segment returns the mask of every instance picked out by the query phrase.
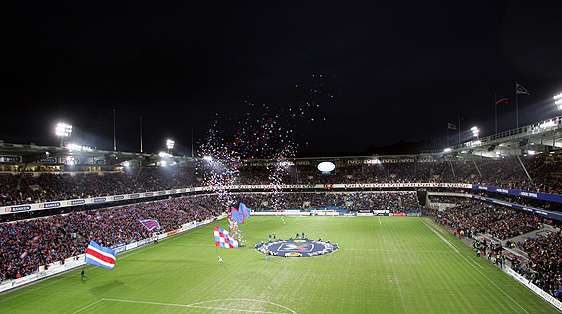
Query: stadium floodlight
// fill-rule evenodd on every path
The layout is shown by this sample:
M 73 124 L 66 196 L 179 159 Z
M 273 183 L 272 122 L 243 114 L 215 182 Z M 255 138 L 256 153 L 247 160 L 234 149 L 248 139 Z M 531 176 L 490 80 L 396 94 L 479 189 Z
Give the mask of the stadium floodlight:
M 477 146 L 483 143 L 481 142 L 483 141 L 477 140 L 472 142 L 471 141 L 471 146 Z
M 56 126 L 56 135 L 59 136 L 69 137 L 71 134 L 72 130 L 72 126 L 64 123 L 58 123 Z
M 475 126 L 471 128 L 471 130 L 473 134 L 474 137 L 478 138 L 479 134 L 479 130 L 478 127 Z
M 80 145 L 72 143 L 68 143 L 65 147 L 72 151 L 73 150 L 81 150 L 82 147 Z
M 555 94 L 553 98 L 554 98 L 555 102 L 555 103 L 560 111 L 561 109 L 562 111 L 562 92 Z
M 168 148 L 168 154 L 170 150 L 174 148 L 175 142 L 175 141 L 168 139 L 166 142 L 167 150 Z
M 66 146 L 70 151 L 92 151 L 92 148 L 88 146 L 85 146 L 73 143 L 67 143 Z
M 445 150 L 444 148 L 444 153 L 447 153 L 452 151 L 452 149 L 450 148 L 446 148 Z
M 60 137 L 61 139 L 61 147 L 64 147 L 64 138 L 66 137 L 70 137 L 70 136 L 72 132 L 72 126 L 68 124 L 64 123 L 57 123 L 55 131 L 56 135 Z

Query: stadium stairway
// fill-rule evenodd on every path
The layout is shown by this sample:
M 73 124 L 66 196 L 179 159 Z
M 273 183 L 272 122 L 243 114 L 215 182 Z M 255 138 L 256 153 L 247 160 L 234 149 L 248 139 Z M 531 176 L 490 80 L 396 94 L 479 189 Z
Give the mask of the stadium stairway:
M 532 231 L 512 238 L 502 241 L 501 240 L 501 245 L 505 247 L 507 242 L 509 241 L 514 243 L 518 243 L 523 242 L 527 239 L 530 238 L 536 238 L 539 236 L 546 236 L 551 233 L 557 232 L 561 229 L 548 225 L 544 225 L 543 228 Z

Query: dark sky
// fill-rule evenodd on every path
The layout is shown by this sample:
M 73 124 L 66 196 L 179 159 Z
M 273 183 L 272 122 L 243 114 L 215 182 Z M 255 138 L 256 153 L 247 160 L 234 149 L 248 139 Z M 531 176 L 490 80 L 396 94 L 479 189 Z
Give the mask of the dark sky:
M 292 1 L 248 3 L 244 1 L 141 1 L 119 2 L 92 1 L 46 2 L 18 2 L 4 7 L 2 15 L 2 106 L 0 138 L 9 143 L 35 143 L 39 145 L 57 145 L 60 141 L 54 134 L 55 123 L 64 121 L 74 125 L 73 142 L 108 150 L 113 149 L 113 113 L 115 109 L 117 150 L 140 152 L 140 115 L 142 119 L 144 152 L 164 151 L 167 137 L 176 140 L 175 154 L 191 155 L 191 133 L 199 143 L 211 126 L 233 135 L 249 114 L 253 118 L 269 108 L 269 114 L 283 121 L 283 130 L 290 141 L 299 144 L 298 152 L 323 151 L 361 152 L 370 145 L 385 146 L 401 140 L 446 142 L 447 122 L 457 124 L 458 114 L 468 118 L 460 126 L 464 135 L 471 126 L 479 126 L 482 136 L 494 134 L 494 94 L 510 97 L 511 105 L 498 105 L 498 131 L 515 128 L 515 81 L 525 87 L 531 95 L 519 95 L 519 126 L 562 114 L 554 105 L 551 97 L 562 89 L 562 1 L 489 1 L 391 1 L 384 5 L 376 1 Z M 294 119 L 288 112 L 301 112 Z

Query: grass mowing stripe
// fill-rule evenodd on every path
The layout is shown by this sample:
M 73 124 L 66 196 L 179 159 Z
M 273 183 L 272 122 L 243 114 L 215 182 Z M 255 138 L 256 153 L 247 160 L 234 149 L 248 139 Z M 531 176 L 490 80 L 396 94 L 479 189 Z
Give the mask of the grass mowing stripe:
M 445 239 L 430 226 L 429 226 L 425 220 L 423 220 L 424 224 L 437 235 L 445 242 L 461 257 L 471 266 L 485 278 L 494 286 L 500 291 L 514 303 L 526 313 L 530 313 L 529 312 L 525 310 L 522 306 L 503 290 L 494 282 L 478 269 L 474 266 L 474 263 L 468 260 L 461 254 L 457 248 L 453 246 L 450 242 Z M 482 268 L 479 264 L 478 267 Z

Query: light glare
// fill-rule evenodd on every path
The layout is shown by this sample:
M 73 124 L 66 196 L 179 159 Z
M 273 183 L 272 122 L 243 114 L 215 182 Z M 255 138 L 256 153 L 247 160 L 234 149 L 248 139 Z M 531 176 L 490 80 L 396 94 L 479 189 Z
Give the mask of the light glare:
M 62 123 L 58 123 L 56 126 L 56 135 L 59 136 L 65 137 L 69 137 L 72 131 L 72 126 L 68 124 Z

